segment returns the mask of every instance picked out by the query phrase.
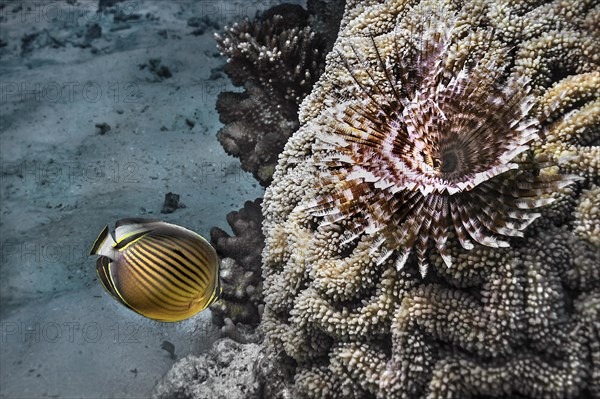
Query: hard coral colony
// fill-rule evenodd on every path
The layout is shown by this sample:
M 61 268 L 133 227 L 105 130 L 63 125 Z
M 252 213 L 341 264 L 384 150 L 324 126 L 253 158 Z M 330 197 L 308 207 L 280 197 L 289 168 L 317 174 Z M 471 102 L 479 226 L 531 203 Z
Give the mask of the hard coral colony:
M 599 34 L 600 5 L 593 1 L 448 1 L 364 1 L 348 1 L 335 48 L 327 57 L 326 70 L 300 108 L 300 128 L 287 143 L 263 202 L 265 245 L 263 256 L 265 307 L 262 324 L 274 360 L 293 365 L 295 397 L 334 398 L 430 398 L 503 397 L 564 398 L 600 397 L 600 286 L 598 222 L 598 141 L 600 118 Z
M 228 59 L 225 70 L 235 85 L 244 87 L 244 92 L 224 92 L 219 95 L 217 106 L 221 122 L 225 124 L 217 135 L 220 142 L 229 154 L 240 158 L 244 170 L 250 171 L 261 184 L 266 186 L 271 182 L 277 158 L 287 140 L 298 127 L 297 113 L 299 104 L 310 91 L 323 69 L 324 54 L 320 48 L 323 39 L 314 32 L 308 24 L 308 13 L 299 6 L 279 5 L 270 10 L 257 21 L 245 21 L 240 24 L 235 24 L 216 37 L 219 49 Z

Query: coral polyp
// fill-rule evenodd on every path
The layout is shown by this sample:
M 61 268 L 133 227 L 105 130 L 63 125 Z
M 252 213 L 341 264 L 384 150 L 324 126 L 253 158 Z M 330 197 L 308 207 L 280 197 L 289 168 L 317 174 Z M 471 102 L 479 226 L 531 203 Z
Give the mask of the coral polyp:
M 396 267 L 401 270 L 411 253 L 416 253 L 421 274 L 427 274 L 427 250 L 433 245 L 448 267 L 453 263 L 445 244 L 452 231 L 464 249 L 472 249 L 475 243 L 495 248 L 510 246 L 507 237 L 523 237 L 523 230 L 541 214 L 531 210 L 553 202 L 548 194 L 573 181 L 567 175 L 538 173 L 550 164 L 539 159 L 531 160 L 529 144 L 538 138 L 539 121 L 530 114 L 536 98 L 529 94 L 528 79 L 517 73 L 506 77 L 502 66 L 511 49 L 500 46 L 493 48 L 492 29 L 477 32 L 477 42 L 485 45 L 468 49 L 469 56 L 450 57 L 451 42 L 462 35 L 451 12 L 442 6 L 435 10 L 421 11 L 420 23 L 398 29 L 391 38 L 364 37 L 362 46 L 348 45 L 347 51 L 336 53 L 354 83 L 352 92 L 336 87 L 325 101 L 329 106 L 325 122 L 328 128 L 318 133 L 314 157 L 319 170 L 318 189 L 320 195 L 306 207 L 310 214 L 320 219 L 322 224 L 347 223 L 343 242 L 347 244 L 366 234 L 373 237 L 371 250 L 379 253 L 377 262 L 382 263 L 396 251 Z M 416 38 L 411 46 L 397 43 L 406 37 Z

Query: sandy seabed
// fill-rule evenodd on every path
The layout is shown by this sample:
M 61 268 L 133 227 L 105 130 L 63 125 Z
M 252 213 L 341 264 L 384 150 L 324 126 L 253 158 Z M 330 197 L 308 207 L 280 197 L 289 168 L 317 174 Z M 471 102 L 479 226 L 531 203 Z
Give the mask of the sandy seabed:
M 122 1 L 98 12 L 98 1 L 9 1 L 0 3 L 0 142 L 1 146 L 0 293 L 1 306 L 0 389 L 1 398 L 148 398 L 155 384 L 175 361 L 160 347 L 164 339 L 174 343 L 178 357 L 202 353 L 221 335 L 207 311 L 178 324 L 157 323 L 137 315 L 112 300 L 97 281 L 94 259 L 86 255 L 102 227 L 124 217 L 149 217 L 183 225 L 207 237 L 212 225 L 227 229 L 225 215 L 264 192 L 251 176 L 241 170 L 237 160 L 226 155 L 214 136 L 221 125 L 214 107 L 218 93 L 233 88 L 221 70 L 225 61 L 216 50 L 213 34 L 225 25 L 275 5 L 279 1 Z M 168 215 L 160 213 L 167 192 L 177 193 L 185 206 Z

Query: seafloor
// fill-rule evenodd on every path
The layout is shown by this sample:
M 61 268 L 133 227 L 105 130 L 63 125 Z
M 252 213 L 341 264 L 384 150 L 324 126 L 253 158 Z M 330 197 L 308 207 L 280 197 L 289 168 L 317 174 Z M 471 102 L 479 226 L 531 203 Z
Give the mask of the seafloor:
M 221 333 L 212 323 L 208 311 L 179 324 L 156 323 L 130 312 L 108 296 L 96 279 L 95 259 L 87 257 L 90 245 L 104 226 L 126 216 L 158 218 L 186 226 L 207 237 L 212 225 L 228 230 L 225 215 L 264 192 L 250 174 L 242 171 L 238 160 L 226 155 L 215 136 L 220 126 L 215 108 L 216 95 L 232 86 L 222 70 L 225 60 L 217 51 L 213 33 L 231 22 L 278 4 L 272 1 L 124 1 L 100 11 L 99 4 L 110 5 L 111 1 L 1 1 L 0 6 L 0 46 L 1 234 L 0 293 L 1 309 L 0 398 L 144 398 L 175 361 L 160 345 L 166 339 L 175 345 L 177 357 L 204 352 Z M 160 214 L 166 193 L 177 193 L 185 206 L 167 214 Z
M 305 0 L 282 6 L 279 1 L 44 0 L 0 2 L 1 209 L 0 234 L 0 397 L 208 399 L 305 398 L 600 398 L 600 213 L 598 153 L 600 110 L 600 4 L 598 0 L 464 1 Z M 102 227 L 124 217 L 158 218 L 190 228 L 210 239 L 221 259 L 222 298 L 205 311 L 181 323 L 155 323 L 123 308 L 102 290 L 87 251 Z

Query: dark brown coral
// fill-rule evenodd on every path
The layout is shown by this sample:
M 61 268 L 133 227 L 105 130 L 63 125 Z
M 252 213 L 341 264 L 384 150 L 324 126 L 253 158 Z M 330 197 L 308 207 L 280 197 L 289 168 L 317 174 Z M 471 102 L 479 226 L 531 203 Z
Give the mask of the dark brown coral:
M 340 0 L 308 0 L 308 11 L 294 5 L 279 5 L 268 10 L 259 18 L 234 26 L 217 38 L 221 51 L 229 57 L 225 70 L 235 85 L 245 87 L 243 92 L 224 92 L 219 95 L 217 106 L 221 120 L 226 125 L 218 134 L 219 140 L 228 153 L 240 158 L 244 169 L 252 172 L 262 185 L 269 184 L 277 158 L 288 138 L 299 125 L 297 111 L 300 103 L 322 72 L 325 50 L 330 49 L 336 37 L 344 2 Z M 220 325 L 227 324 L 226 319 L 231 319 L 231 324 L 246 323 L 254 328 L 258 323 L 263 300 L 260 272 L 260 255 L 264 245 L 264 237 L 261 230 L 262 217 L 260 208 L 261 198 L 251 202 L 247 202 L 242 210 L 228 214 L 227 219 L 234 232 L 233 237 L 217 227 L 211 231 L 212 241 L 223 260 L 221 269 L 223 274 L 223 299 L 211 307 L 216 322 Z M 260 54 L 272 51 L 272 59 Z
M 297 111 L 302 100 L 308 94 L 324 68 L 323 40 L 308 25 L 308 13 L 299 6 L 283 5 L 272 8 L 259 19 L 235 24 L 217 37 L 218 46 L 222 54 L 229 58 L 224 69 L 235 85 L 244 87 L 244 93 L 224 92 L 219 96 L 217 104 L 221 122 L 226 125 L 218 132 L 218 139 L 229 154 L 240 158 L 244 170 L 252 172 L 262 186 L 267 186 L 271 181 L 277 158 L 287 140 L 299 126 Z
M 223 291 L 221 299 L 210 307 L 214 319 L 218 325 L 224 325 L 224 318 L 230 318 L 233 323 L 243 323 L 255 326 L 260 322 L 259 306 L 263 303 L 261 269 L 261 253 L 264 247 L 264 237 L 261 230 L 262 218 L 261 208 L 262 198 L 254 201 L 247 201 L 242 209 L 236 212 L 230 212 L 227 216 L 227 220 L 233 231 L 233 237 L 222 229 L 215 227 L 211 230 L 211 241 L 221 259 L 221 266 L 220 273 Z

